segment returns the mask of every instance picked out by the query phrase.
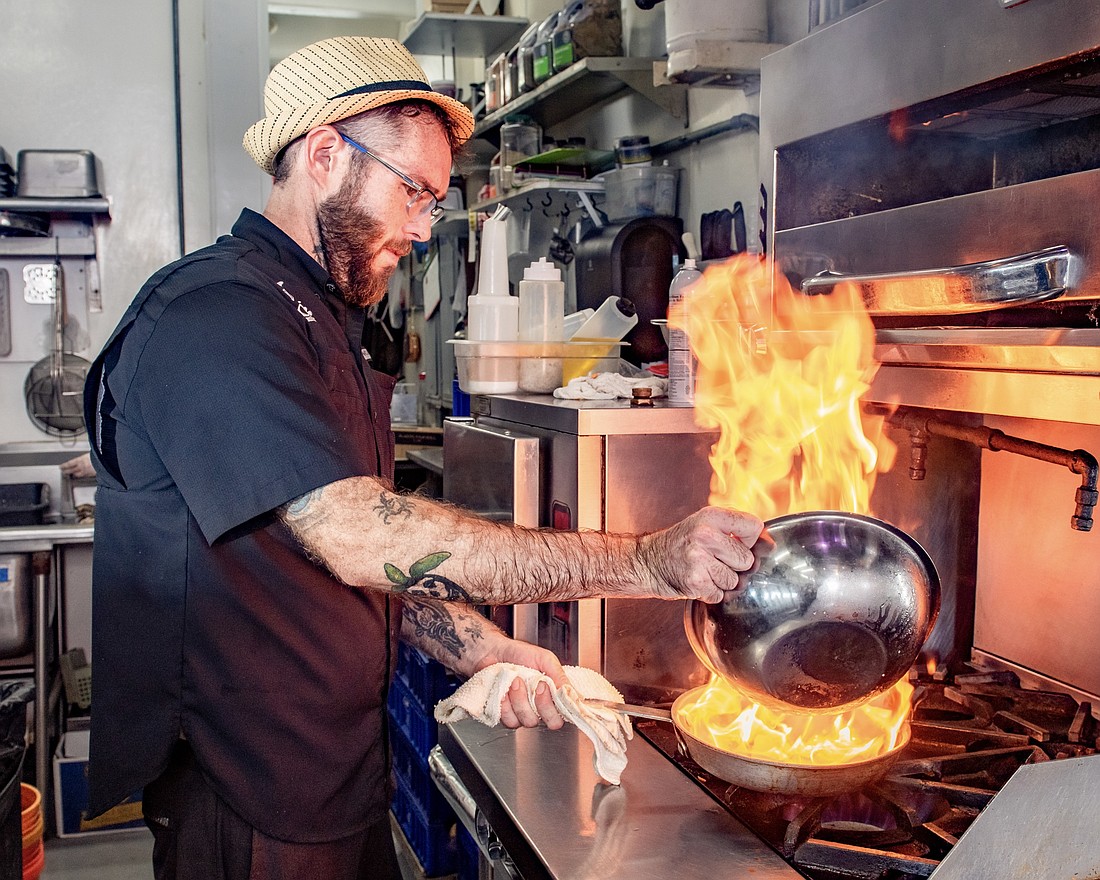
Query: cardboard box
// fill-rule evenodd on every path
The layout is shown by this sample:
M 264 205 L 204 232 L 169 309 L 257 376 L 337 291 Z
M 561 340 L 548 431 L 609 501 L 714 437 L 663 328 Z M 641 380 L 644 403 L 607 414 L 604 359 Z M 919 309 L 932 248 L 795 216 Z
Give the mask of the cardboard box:
M 141 791 L 135 792 L 126 801 L 93 820 L 86 819 L 88 800 L 88 731 L 64 733 L 55 753 L 53 767 L 56 828 L 58 837 L 90 836 L 145 828 L 141 807 Z

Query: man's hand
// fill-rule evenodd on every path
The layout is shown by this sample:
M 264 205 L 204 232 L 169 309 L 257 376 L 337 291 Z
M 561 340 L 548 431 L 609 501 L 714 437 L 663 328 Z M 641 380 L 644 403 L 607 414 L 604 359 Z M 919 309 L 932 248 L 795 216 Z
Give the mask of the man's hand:
M 654 595 L 663 598 L 696 598 L 709 603 L 721 603 L 725 592 L 736 588 L 739 581 L 738 572 L 748 571 L 755 562 L 750 549 L 763 531 L 763 522 L 754 515 L 722 508 L 707 507 L 669 528 L 643 537 L 639 544 L 639 556 L 655 582 Z
M 74 478 L 88 478 L 95 477 L 95 471 L 91 461 L 90 453 L 84 453 L 84 454 L 65 461 L 59 465 L 61 473 Z
M 507 695 L 502 701 L 500 718 L 502 725 L 509 728 L 536 727 L 543 721 L 549 729 L 560 729 L 565 721 L 554 704 L 551 692 L 545 682 L 538 683 L 534 697 L 536 710 L 532 710 L 525 684 L 518 678 L 511 686 Z M 529 643 L 509 638 L 502 635 L 501 639 L 493 644 L 493 650 L 481 658 L 477 665 L 476 671 L 498 662 L 505 662 L 536 669 L 550 677 L 558 687 L 566 682 L 565 673 L 556 656 L 550 651 Z

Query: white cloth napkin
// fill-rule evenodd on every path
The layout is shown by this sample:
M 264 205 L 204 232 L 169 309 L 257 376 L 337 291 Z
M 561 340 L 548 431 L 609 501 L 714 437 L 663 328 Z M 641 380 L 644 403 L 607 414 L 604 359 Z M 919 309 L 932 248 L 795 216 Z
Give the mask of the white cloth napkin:
M 564 718 L 578 727 L 594 743 L 594 767 L 600 777 L 615 785 L 619 784 L 621 774 L 627 763 L 626 744 L 633 736 L 632 726 L 627 716 L 607 708 L 586 703 L 587 698 L 623 702 L 622 694 L 599 673 L 585 667 L 564 666 L 568 682 L 557 689 L 548 676 L 532 668 L 508 663 L 497 663 L 479 671 L 447 698 L 438 703 L 434 711 L 435 719 L 441 723 L 450 723 L 471 717 L 490 727 L 500 724 L 500 702 L 517 677 L 525 683 L 530 703 L 534 708 L 534 692 L 539 682 L 545 682 L 553 697 L 555 705 Z
M 553 393 L 555 398 L 571 400 L 609 400 L 619 398 L 631 399 L 634 387 L 647 387 L 652 389 L 651 398 L 665 397 L 667 390 L 667 379 L 652 376 L 636 377 L 628 377 L 618 373 L 604 372 L 573 378 L 563 387 L 555 389 Z

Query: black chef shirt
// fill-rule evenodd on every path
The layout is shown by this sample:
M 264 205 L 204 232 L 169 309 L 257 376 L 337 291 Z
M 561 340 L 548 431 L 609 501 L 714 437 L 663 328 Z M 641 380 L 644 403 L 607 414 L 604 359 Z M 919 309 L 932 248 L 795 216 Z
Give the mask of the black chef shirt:
M 315 488 L 361 474 L 392 479 L 393 441 L 389 423 L 390 380 L 371 371 L 361 356 L 363 312 L 346 306 L 336 285 L 314 260 L 264 217 L 246 210 L 224 239 L 161 270 L 144 286 L 93 366 L 85 395 L 98 477 L 93 583 L 93 666 L 95 673 L 90 765 L 90 808 L 95 815 L 159 776 L 178 737 L 185 735 L 215 790 L 246 820 L 270 836 L 297 842 L 332 840 L 355 832 L 386 816 L 389 794 L 384 703 L 399 614 L 382 595 L 345 586 L 308 558 L 272 511 Z

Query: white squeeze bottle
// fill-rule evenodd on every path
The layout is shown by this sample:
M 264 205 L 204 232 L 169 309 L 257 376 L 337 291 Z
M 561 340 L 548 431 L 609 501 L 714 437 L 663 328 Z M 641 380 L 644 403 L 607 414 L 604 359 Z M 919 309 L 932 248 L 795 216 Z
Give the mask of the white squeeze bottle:
M 519 341 L 560 343 L 563 339 L 564 305 L 565 287 L 560 270 L 544 257 L 528 266 L 518 287 L 519 313 Z M 562 384 L 562 361 L 560 357 L 525 357 L 520 360 L 519 390 L 534 393 L 551 393 Z
M 669 325 L 669 356 L 668 399 L 670 405 L 681 407 L 694 407 L 696 362 L 686 332 Z M 692 286 L 703 276 L 697 268 L 695 258 L 688 257 L 671 282 L 669 290 L 669 313 L 676 307 L 682 309 L 688 306 L 687 297 Z
M 639 321 L 634 303 L 626 297 L 611 296 L 606 299 L 574 334 L 571 338 L 575 340 L 622 340 Z
M 470 341 L 487 342 L 516 342 L 518 338 L 519 299 L 510 295 L 508 282 L 507 261 L 508 252 L 506 222 L 512 212 L 502 204 L 483 226 L 477 293 L 467 299 L 467 336 Z M 467 393 L 500 394 L 513 393 L 518 390 L 519 363 L 517 357 L 477 356 L 470 368 Z M 489 352 L 493 347 L 486 345 L 484 349 Z

